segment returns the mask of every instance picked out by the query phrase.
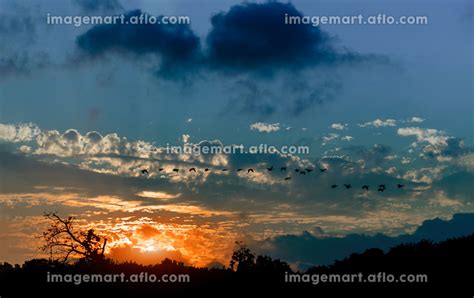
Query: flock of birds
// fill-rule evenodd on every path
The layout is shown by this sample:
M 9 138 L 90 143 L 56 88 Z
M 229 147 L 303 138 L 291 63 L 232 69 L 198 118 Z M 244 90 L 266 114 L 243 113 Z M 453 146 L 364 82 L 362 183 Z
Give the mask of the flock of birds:
M 311 173 L 314 169 L 310 168 L 302 169 L 297 168 L 293 171 L 301 175 L 305 175 Z M 246 170 L 248 174 L 256 172 L 253 168 L 244 169 L 239 167 L 235 172 L 241 172 Z M 376 191 L 383 192 L 387 189 L 385 184 L 379 184 Z M 352 184 L 343 184 L 344 189 L 350 189 L 353 187 Z M 146 169 L 142 169 L 141 172 L 142 175 L 149 175 L 149 171 Z M 362 190 L 369 191 L 370 185 L 362 185 Z M 196 168 L 192 167 L 188 169 L 188 172 L 192 172 L 197 173 Z M 271 166 L 266 168 L 267 171 L 270 172 L 274 170 L 274 166 Z M 287 167 L 280 167 L 280 172 L 287 172 Z M 333 189 L 340 187 L 339 184 L 334 184 L 329 187 Z M 325 168 L 318 168 L 321 174 L 328 170 Z M 399 189 L 403 188 L 406 185 L 398 184 L 395 186 Z M 172 171 L 177 173 L 182 170 L 178 168 L 173 168 Z M 292 179 L 291 175 L 284 178 L 285 182 Z M 206 167 L 203 172 L 209 172 L 212 170 Z M 166 170 L 163 168 L 158 168 L 160 173 Z M 226 168 L 224 168 L 220 171 L 226 172 L 230 170 Z

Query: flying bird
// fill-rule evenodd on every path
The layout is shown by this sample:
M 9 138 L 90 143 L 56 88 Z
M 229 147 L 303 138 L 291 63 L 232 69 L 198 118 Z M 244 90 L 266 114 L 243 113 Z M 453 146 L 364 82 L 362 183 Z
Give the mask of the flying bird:
M 273 166 L 270 167 L 266 169 L 269 171 L 272 171 L 273 170 Z
M 362 188 L 363 189 L 368 191 L 369 190 L 369 186 L 367 185 L 363 185 Z
M 164 170 L 164 168 L 159 168 L 159 170 L 160 172 Z
M 244 169 L 241 168 L 237 169 L 237 172 L 239 172 L 243 170 Z
M 290 177 L 285 177 L 284 180 L 290 180 L 292 178 Z
M 333 189 L 338 187 L 338 185 L 334 185 L 336 184 L 330 186 L 332 187 L 330 188 L 334 188 Z
M 319 169 L 321 173 L 326 171 L 328 169 L 324 168 L 319 168 Z
M 228 170 L 225 168 L 221 170 L 224 171 L 224 172 Z
M 288 169 L 286 167 L 282 167 L 281 166 L 280 171 L 285 171 Z
M 308 168 L 305 170 L 309 173 L 313 170 L 309 168 Z
M 195 168 L 191 168 L 190 167 L 189 172 L 196 172 L 196 169 Z
M 203 171 L 208 172 L 209 170 L 209 168 L 205 168 L 205 170 Z
M 149 173 L 147 169 L 143 169 L 142 171 L 141 169 L 141 173 L 144 175 L 149 175 Z
M 298 172 L 303 175 L 306 175 L 306 173 L 307 172 L 303 171 Z
M 293 171 L 298 172 L 300 171 L 300 169 L 296 169 Z
M 399 184 L 397 184 L 397 188 L 403 188 L 404 186 L 405 185 Z
M 178 168 L 174 168 L 173 171 L 175 172 L 179 172 L 179 169 Z
M 386 188 L 384 184 L 380 184 L 382 185 L 379 185 L 378 190 L 379 192 L 383 192 L 385 189 Z
M 348 189 L 352 188 L 352 185 L 350 184 L 342 184 L 344 185 L 346 189 Z
M 248 173 L 252 172 L 253 174 L 254 170 L 255 169 L 249 168 L 251 169 L 248 169 L 247 173 L 248 171 Z

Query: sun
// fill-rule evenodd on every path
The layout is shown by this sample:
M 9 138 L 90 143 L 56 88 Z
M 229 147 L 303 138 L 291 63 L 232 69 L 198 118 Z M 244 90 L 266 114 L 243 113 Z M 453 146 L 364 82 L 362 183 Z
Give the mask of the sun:
M 172 251 L 176 250 L 172 245 L 167 243 L 161 242 L 159 240 L 155 239 L 149 239 L 145 240 L 142 240 L 134 246 L 139 249 L 141 250 L 139 251 L 146 252 L 167 251 Z

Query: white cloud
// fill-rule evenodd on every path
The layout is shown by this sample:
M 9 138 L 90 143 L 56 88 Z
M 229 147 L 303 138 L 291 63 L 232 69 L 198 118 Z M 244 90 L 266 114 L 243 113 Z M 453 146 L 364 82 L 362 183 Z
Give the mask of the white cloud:
M 386 172 L 388 175 L 392 175 L 397 173 L 397 171 L 398 171 L 396 167 L 390 167 L 390 168 L 386 170 Z
M 347 124 L 337 123 L 333 123 L 330 127 L 333 129 L 338 130 L 342 130 L 346 129 L 348 125 Z
M 397 125 L 397 120 L 393 119 L 386 119 L 384 120 L 380 119 L 376 119 L 376 120 L 368 122 L 361 124 L 358 125 L 361 127 L 365 127 L 372 126 L 377 128 L 382 127 L 393 127 Z
M 421 123 L 425 121 L 426 120 L 420 117 L 411 117 L 411 118 L 406 121 L 406 122 L 411 123 Z
M 432 156 L 437 156 L 441 155 L 444 149 L 448 147 L 448 141 L 453 138 L 448 136 L 442 131 L 436 129 L 413 127 L 406 127 L 404 128 L 399 128 L 397 131 L 398 135 L 403 136 L 412 136 L 416 137 L 416 142 L 412 143 L 409 147 L 416 148 L 421 144 L 421 149 L 422 153 L 420 155 L 421 157 Z M 447 161 L 446 158 L 439 157 L 439 161 Z M 462 148 L 462 140 L 460 145 Z
M 426 142 L 432 145 L 447 145 L 446 141 L 448 138 L 443 131 L 435 129 L 424 128 L 414 127 L 407 127 L 403 128 L 399 128 L 397 131 L 398 135 L 403 136 L 416 136 L 418 142 Z
M 40 134 L 41 130 L 35 125 L 31 123 L 23 123 L 15 125 L 8 124 L 4 124 L 0 123 L 0 140 L 17 143 L 18 142 L 26 142 L 30 141 Z
M 141 197 L 148 198 L 164 200 L 168 200 L 180 197 L 181 195 L 181 193 L 175 194 L 170 194 L 165 192 L 155 191 L 142 191 L 136 194 L 136 195 Z
M 322 139 L 322 145 L 324 146 L 339 138 L 339 135 L 334 133 L 331 133 L 326 136 L 323 136 Z
M 465 169 L 470 172 L 474 172 L 474 153 L 470 153 L 462 156 L 458 159 L 457 164 Z
M 269 123 L 257 122 L 258 123 L 251 124 L 250 127 L 251 130 L 257 130 L 258 132 L 262 132 L 269 133 L 278 131 L 281 128 L 280 123 L 272 123 L 274 124 Z
M 182 138 L 183 143 L 188 143 L 190 136 L 189 134 L 184 134 L 183 133 Z
M 345 137 L 344 135 L 341 139 L 341 140 L 346 141 L 351 141 L 355 138 L 354 137 L 347 135 Z
M 406 157 L 402 157 L 401 162 L 400 160 L 401 164 L 407 164 L 411 162 L 411 159 Z

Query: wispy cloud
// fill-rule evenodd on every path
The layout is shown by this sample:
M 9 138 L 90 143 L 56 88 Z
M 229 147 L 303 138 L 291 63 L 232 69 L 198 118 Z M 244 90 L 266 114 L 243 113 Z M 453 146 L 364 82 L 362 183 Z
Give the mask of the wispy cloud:
M 281 127 L 280 123 L 272 123 L 256 122 L 258 123 L 251 124 L 250 127 L 251 130 L 255 130 L 259 132 L 262 132 L 269 133 L 278 131 L 282 128 Z
M 375 119 L 375 120 L 367 122 L 362 124 L 357 124 L 361 127 L 369 127 L 371 126 L 376 128 L 383 127 L 392 127 L 397 126 L 397 120 L 393 119 Z

